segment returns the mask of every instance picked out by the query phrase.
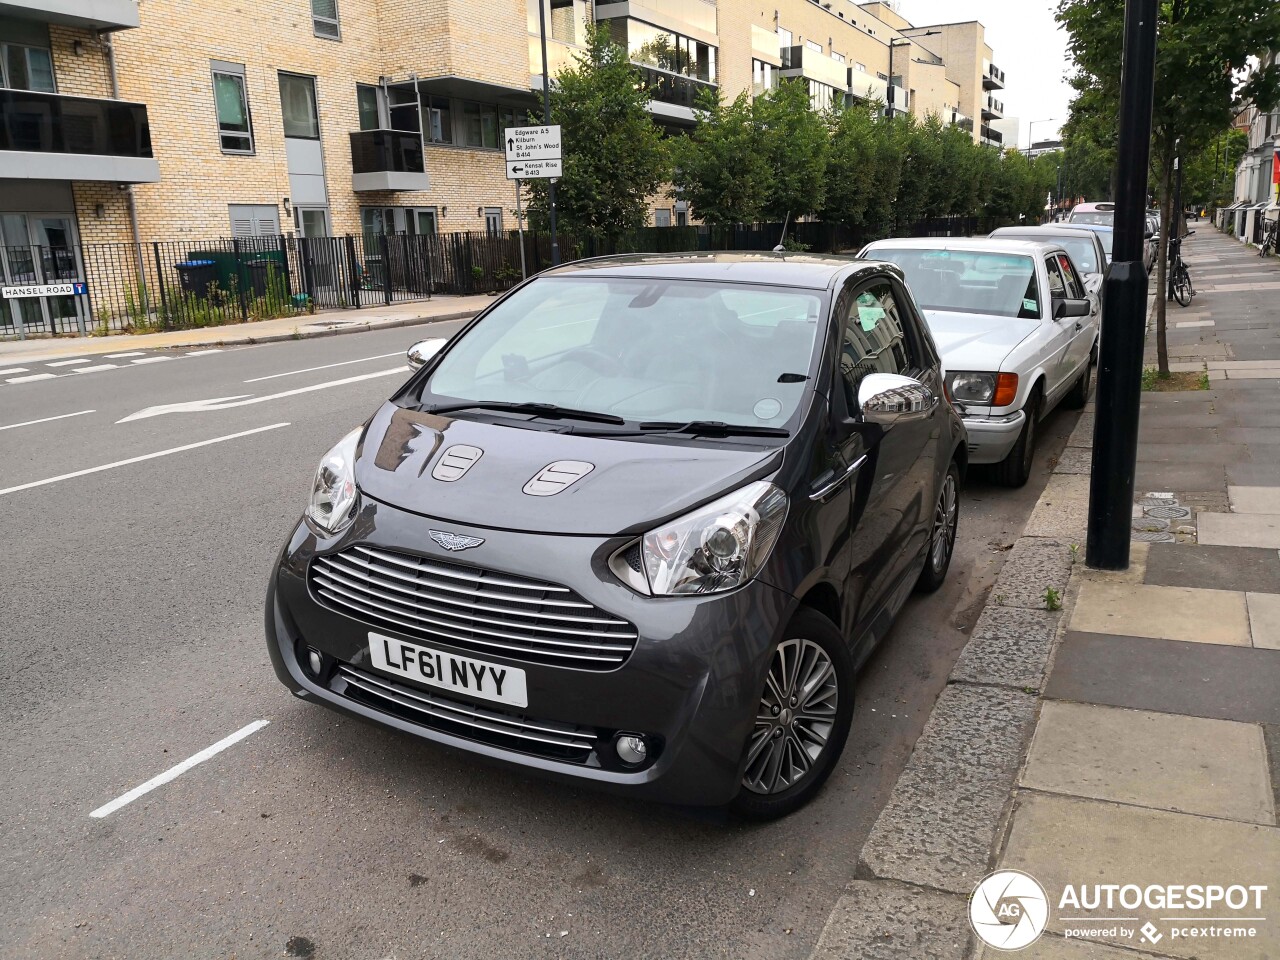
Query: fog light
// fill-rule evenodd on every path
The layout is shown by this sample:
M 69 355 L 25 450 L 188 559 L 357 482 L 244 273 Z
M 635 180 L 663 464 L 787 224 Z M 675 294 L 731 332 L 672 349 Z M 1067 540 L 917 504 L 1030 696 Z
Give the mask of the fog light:
M 647 760 L 648 747 L 644 737 L 638 735 L 621 733 L 615 739 L 615 750 L 620 760 L 624 763 L 630 765 L 639 765 Z
M 311 673 L 318 677 L 321 673 L 323 665 L 323 658 L 321 653 L 314 648 L 308 647 L 308 663 Z

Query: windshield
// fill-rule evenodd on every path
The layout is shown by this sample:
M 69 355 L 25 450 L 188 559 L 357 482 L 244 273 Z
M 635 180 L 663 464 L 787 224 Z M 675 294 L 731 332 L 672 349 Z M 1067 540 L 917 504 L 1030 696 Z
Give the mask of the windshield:
M 1080 272 L 1086 274 L 1102 272 L 1103 266 L 1098 264 L 1096 248 L 1091 237 L 1086 235 L 1078 238 L 1069 236 L 1055 235 L 1052 239 L 1066 249 L 1072 261 Z
M 1105 212 L 1072 212 L 1068 222 L 1101 225 L 1112 225 L 1114 222 L 1114 211 L 1107 211 Z
M 809 380 L 824 299 L 822 292 L 760 285 L 665 280 L 549 277 L 536 280 L 509 296 L 447 349 L 424 389 L 424 402 L 487 401 L 548 404 L 642 421 L 712 421 L 741 426 L 783 426 L 795 413 Z
M 1028 256 L 965 250 L 958 251 L 884 248 L 876 247 L 863 254 L 871 259 L 891 261 L 902 268 L 918 303 L 923 309 L 1022 318 L 1040 318 L 1041 312 L 1033 260 Z

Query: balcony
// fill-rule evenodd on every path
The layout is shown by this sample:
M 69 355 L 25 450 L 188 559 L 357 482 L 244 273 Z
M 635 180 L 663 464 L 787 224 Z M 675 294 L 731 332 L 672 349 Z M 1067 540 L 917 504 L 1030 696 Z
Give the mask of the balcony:
M 988 94 L 982 104 L 982 116 L 983 120 L 999 119 L 1003 117 L 1003 111 L 1004 107 L 1001 101 Z
M 849 67 L 834 60 L 824 53 L 801 46 L 790 46 L 781 49 L 781 72 L 783 77 L 790 78 L 802 77 L 820 82 L 843 92 L 847 92 L 849 88 Z
M 21 0 L 0 1 L 0 18 L 7 17 L 36 20 L 84 29 L 109 31 L 140 26 L 137 0 Z
M 355 192 L 376 191 L 405 191 L 429 189 L 429 178 L 426 172 L 421 137 L 418 132 L 379 129 L 351 132 L 352 170 L 352 187 Z
M 983 77 L 983 90 L 1002 90 L 1005 86 L 1005 73 L 992 63 L 985 63 L 986 68 Z
M 146 105 L 116 100 L 68 96 L 27 90 L 0 89 L 0 178 L 131 183 L 159 182 L 159 167 L 152 153 Z
M 985 124 L 980 127 L 980 133 L 981 141 L 984 145 L 1001 147 L 1003 143 L 1003 136 L 1001 132 Z
M 693 124 L 695 117 L 693 110 L 698 105 L 700 93 L 707 91 L 714 95 L 719 87 L 715 84 L 641 65 L 635 65 L 641 74 L 650 100 L 649 110 L 656 116 L 672 121 Z
M 957 111 L 952 111 L 951 118 L 952 125 L 956 126 L 966 131 L 971 133 L 974 127 L 974 123 L 973 119 Z

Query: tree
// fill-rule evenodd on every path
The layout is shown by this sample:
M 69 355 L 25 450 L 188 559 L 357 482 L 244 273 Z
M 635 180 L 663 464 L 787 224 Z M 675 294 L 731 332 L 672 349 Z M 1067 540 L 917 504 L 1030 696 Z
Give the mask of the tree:
M 1274 0 L 1160 0 L 1153 119 L 1152 166 L 1158 185 L 1157 193 L 1167 227 L 1182 223 L 1180 211 L 1172 211 L 1174 158 L 1196 156 L 1225 129 L 1245 102 L 1266 111 L 1280 103 L 1280 65 L 1264 60 L 1244 76 L 1252 57 L 1261 60 L 1280 35 L 1280 4 Z M 1070 36 L 1068 48 L 1078 71 L 1072 82 L 1079 95 L 1073 103 L 1071 123 L 1083 128 L 1116 129 L 1121 82 L 1124 0 L 1061 0 L 1057 16 Z M 1160 238 L 1157 272 L 1157 348 L 1160 377 L 1169 377 L 1166 331 L 1166 289 L 1168 228 Z
M 674 164 L 673 184 L 688 203 L 694 216 L 709 224 L 751 223 L 759 219 L 768 197 L 772 170 L 759 145 L 760 138 L 750 95 L 744 91 L 728 104 L 723 103 L 718 95 L 707 92 L 697 106 L 698 123 L 689 134 L 672 142 L 672 156 Z
M 1187 160 L 1184 173 L 1184 187 L 1183 194 L 1187 201 L 1205 207 L 1217 207 L 1231 203 L 1234 192 L 1234 175 L 1236 167 L 1248 147 L 1248 135 L 1244 131 L 1229 129 L 1218 135 L 1209 146 Z
M 856 228 L 864 227 L 871 217 L 871 206 L 878 186 L 879 140 L 883 134 L 878 118 L 879 106 L 859 103 L 831 111 L 827 116 L 829 145 L 824 199 L 820 212 L 823 220 Z
M 763 213 L 770 220 L 781 221 L 815 213 L 822 208 L 825 196 L 827 165 L 829 146 L 827 126 L 822 116 L 812 110 L 806 83 L 796 80 L 782 81 L 776 88 L 756 98 L 752 108 L 759 131 L 759 149 L 771 172 Z
M 605 27 L 589 28 L 586 49 L 556 75 L 551 98 L 551 123 L 562 126 L 563 175 L 557 182 L 558 227 L 568 232 L 599 239 L 615 239 L 625 232 L 647 224 L 649 198 L 670 178 L 670 159 L 665 141 L 647 111 L 649 99 L 639 70 L 629 62 L 626 51 L 611 40 Z M 529 208 L 531 221 L 545 230 L 548 223 L 548 192 L 545 180 L 524 181 L 530 197 Z

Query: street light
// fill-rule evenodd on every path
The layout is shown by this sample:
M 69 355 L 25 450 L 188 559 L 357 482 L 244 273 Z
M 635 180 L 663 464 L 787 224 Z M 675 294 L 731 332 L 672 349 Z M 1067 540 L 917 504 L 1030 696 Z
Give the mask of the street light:
M 940 34 L 942 31 L 930 30 L 924 33 L 915 35 L 911 37 L 901 37 L 890 40 L 888 44 L 889 52 L 889 62 L 887 98 L 887 117 L 892 120 L 896 114 L 895 103 L 894 78 L 893 65 L 895 47 L 904 46 L 910 46 L 914 39 Z
M 1034 138 L 1032 134 L 1032 130 L 1036 124 L 1047 123 L 1057 123 L 1056 118 L 1048 118 L 1032 121 L 1028 125 L 1028 141 L 1027 156 L 1030 157 L 1032 148 L 1034 144 Z

